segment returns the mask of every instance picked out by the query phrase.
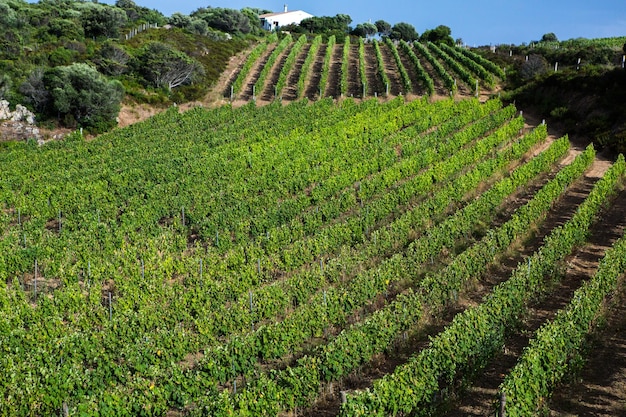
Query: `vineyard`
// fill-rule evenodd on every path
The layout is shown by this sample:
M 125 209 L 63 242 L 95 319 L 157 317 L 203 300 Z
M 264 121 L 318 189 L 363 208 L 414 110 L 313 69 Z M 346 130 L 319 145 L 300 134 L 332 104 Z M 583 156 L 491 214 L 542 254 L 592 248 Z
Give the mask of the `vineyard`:
M 329 97 L 349 97 L 360 98 L 407 95 L 429 96 L 436 95 L 448 96 L 455 95 L 470 96 L 495 92 L 497 81 L 505 78 L 503 70 L 470 50 L 453 47 L 440 47 L 431 43 L 424 45 L 418 42 L 413 43 L 373 40 L 367 43 L 360 37 L 358 41 L 347 38 L 344 44 L 337 44 L 333 36 L 324 44 L 320 35 L 308 42 L 306 36 L 302 35 L 297 40 L 288 35 L 279 41 L 276 36 L 270 37 L 253 48 L 239 67 L 234 70 L 223 94 L 232 101 L 292 101 L 306 98 L 313 100 Z
M 0 416 L 84 415 L 155 416 L 307 416 L 470 415 L 492 415 L 502 406 L 508 416 L 529 416 L 546 406 L 555 387 L 580 365 L 589 335 L 612 312 L 607 301 L 620 287 L 626 265 L 625 158 L 603 161 L 592 147 L 576 148 L 567 138 L 549 137 L 546 124 L 529 125 L 515 107 L 493 99 L 440 99 L 295 100 L 321 90 L 324 97 L 355 84 L 372 96 L 387 84 L 391 94 L 493 85 L 495 74 L 470 55 L 434 45 L 324 43 L 285 38 L 259 45 L 241 70 L 234 95 L 273 95 L 272 80 L 280 81 L 278 95 L 293 95 L 294 102 L 192 109 L 181 114 L 175 107 L 147 120 L 88 141 L 77 132 L 65 140 L 40 147 L 32 143 L 3 143 L 0 163 Z M 359 67 L 335 58 L 363 59 L 368 83 L 357 83 Z M 261 74 L 259 62 L 280 62 L 284 71 Z M 571 274 L 583 256 L 591 263 L 587 274 Z M 402 64 L 406 69 L 391 77 L 386 68 Z M 469 71 L 456 81 L 444 78 L 450 72 Z M 435 64 L 441 76 L 429 77 Z M 302 69 L 317 64 L 318 72 Z

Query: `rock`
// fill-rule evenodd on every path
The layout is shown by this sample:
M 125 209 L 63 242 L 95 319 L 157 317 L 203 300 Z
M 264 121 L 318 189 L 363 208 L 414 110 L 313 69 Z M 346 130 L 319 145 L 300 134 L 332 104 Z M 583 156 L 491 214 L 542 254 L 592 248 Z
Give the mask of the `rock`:
M 35 115 L 24 106 L 18 104 L 13 112 L 10 109 L 10 103 L 5 100 L 0 100 L 0 121 L 4 120 L 5 122 L 0 124 L 0 127 L 3 139 L 16 140 L 36 139 L 38 142 L 42 140 L 40 131 L 35 125 Z

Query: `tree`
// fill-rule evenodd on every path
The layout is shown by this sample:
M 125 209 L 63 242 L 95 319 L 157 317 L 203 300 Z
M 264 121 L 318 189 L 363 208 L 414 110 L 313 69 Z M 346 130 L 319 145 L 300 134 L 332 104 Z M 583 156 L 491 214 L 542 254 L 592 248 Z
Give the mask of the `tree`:
M 85 11 L 81 17 L 84 30 L 86 36 L 98 38 L 100 37 L 115 38 L 119 37 L 121 27 L 125 25 L 128 20 L 125 12 L 121 9 L 113 7 L 104 7 L 94 7 Z
M 200 35 L 207 35 L 209 31 L 209 27 L 206 21 L 202 19 L 195 18 L 190 21 L 186 28 L 188 30 L 193 33 Z
M 247 7 L 242 9 L 241 8 L 241 12 L 248 17 L 251 27 L 251 33 L 255 34 L 259 34 L 263 33 L 263 28 L 259 16 L 260 14 L 269 13 L 269 11 L 258 9 L 260 8 L 251 8 Z
M 38 67 L 30 73 L 26 80 L 21 85 L 19 88 L 19 92 L 24 95 L 27 104 L 29 104 L 38 112 L 43 112 L 49 104 L 50 94 L 46 88 L 43 80 L 44 76 L 44 70 L 42 67 Z
M 401 22 L 396 24 L 392 27 L 391 34 L 388 36 L 392 39 L 397 40 L 404 40 L 410 42 L 417 40 L 419 36 L 414 26 L 408 23 Z
M 392 28 L 391 24 L 383 20 L 379 20 L 375 22 L 376 29 L 377 27 L 377 33 L 382 37 L 390 36 Z
M 181 28 L 185 28 L 190 25 L 190 24 L 192 20 L 190 16 L 183 14 L 179 12 L 175 12 L 170 16 L 168 20 L 168 24 Z
M 4 28 L 13 27 L 17 26 L 18 22 L 18 16 L 16 12 L 9 5 L 4 3 L 5 2 L 0 2 L 0 25 Z
M 522 78 L 527 80 L 533 78 L 538 75 L 546 72 L 548 67 L 547 61 L 542 56 L 538 55 L 530 55 L 526 61 L 522 65 L 520 70 L 520 74 Z
M 201 8 L 191 14 L 191 18 L 197 18 L 205 20 L 209 27 L 225 32 L 233 34 L 239 33 L 244 34 L 249 34 L 252 30 L 252 26 L 249 17 L 245 14 L 235 9 L 221 8 Z
M 95 62 L 101 72 L 107 75 L 118 76 L 128 71 L 128 64 L 131 58 L 124 48 L 112 41 L 108 40 L 102 46 L 94 59 Z
M 446 44 L 450 46 L 454 46 L 454 41 L 451 35 L 451 29 L 447 26 L 443 25 L 439 25 L 434 29 L 427 30 L 421 35 L 420 40 L 422 42 L 431 42 L 439 44 L 440 43 Z
M 105 131 L 115 126 L 124 92 L 123 86 L 116 80 L 110 81 L 94 68 L 84 63 L 76 63 L 69 66 L 55 67 L 44 72 L 43 81 L 46 89 L 50 95 L 49 110 L 52 114 L 58 114 L 65 124 L 71 127 L 78 126 L 87 128 L 92 131 L 99 132 Z
M 303 19 L 300 26 L 306 29 L 310 32 L 319 34 L 332 32 L 336 31 L 344 33 L 349 33 L 349 25 L 352 21 L 352 18 L 348 15 L 342 14 L 338 14 L 333 17 L 328 16 L 314 17 Z
M 201 64 L 184 53 L 164 43 L 155 41 L 147 44 L 142 48 L 136 56 L 133 64 L 135 71 L 141 75 L 147 83 L 159 88 L 164 87 L 171 91 L 172 89 L 182 85 L 191 83 L 198 77 L 204 74 L 204 70 Z
M 547 33 L 543 35 L 541 39 L 541 42 L 558 42 L 558 40 L 557 36 L 553 33 Z
M 358 24 L 355 29 L 351 32 L 352 35 L 367 38 L 372 36 L 376 34 L 377 33 L 377 29 L 375 25 L 371 23 L 365 23 L 361 24 Z
M 47 31 L 59 39 L 75 39 L 80 40 L 84 39 L 84 34 L 83 27 L 79 26 L 74 20 L 66 19 L 52 19 L 47 27 Z
M 116 7 L 124 10 L 129 20 L 133 22 L 156 23 L 162 26 L 167 20 L 163 14 L 156 10 L 136 5 L 133 0 L 118 0 L 114 3 Z

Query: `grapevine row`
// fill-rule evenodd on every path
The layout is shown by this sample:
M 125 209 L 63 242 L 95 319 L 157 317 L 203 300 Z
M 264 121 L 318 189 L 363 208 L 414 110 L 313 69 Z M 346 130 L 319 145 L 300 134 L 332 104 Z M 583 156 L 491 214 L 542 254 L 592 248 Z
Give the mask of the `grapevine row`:
M 513 417 L 540 414 L 541 404 L 549 397 L 553 389 L 568 373 L 574 358 L 582 354 L 584 343 L 593 327 L 593 323 L 598 321 L 602 314 L 603 301 L 612 292 L 616 290 L 618 277 L 626 272 L 626 238 L 622 237 L 609 249 L 600 263 L 598 270 L 592 279 L 584 283 L 574 294 L 568 306 L 559 312 L 551 322 L 545 324 L 538 330 L 514 368 L 507 376 L 500 389 L 508 400 L 506 413 Z M 615 178 L 623 176 L 626 169 L 623 156 L 621 154 L 616 163 L 617 167 L 606 174 Z
M 270 44 L 278 41 L 277 36 L 274 32 L 263 42 L 257 45 L 249 54 L 241 68 L 233 85 L 233 94 L 235 95 L 239 94 L 243 85 L 243 82 L 251 69 L 256 62 L 267 49 Z
M 330 343 L 318 349 L 315 355 L 300 358 L 296 367 L 290 367 L 273 375 L 276 382 L 262 378 L 261 382 L 254 382 L 242 396 L 246 398 L 258 397 L 260 392 L 257 387 L 264 391 L 274 382 L 277 386 L 270 391 L 274 396 L 269 395 L 255 405 L 254 412 L 274 414 L 280 411 L 280 407 L 290 408 L 307 406 L 318 391 L 321 381 L 333 381 L 345 376 L 358 366 L 367 361 L 375 354 L 384 351 L 398 334 L 420 319 L 424 297 L 409 290 L 395 301 L 362 322 L 344 331 Z M 565 140 L 553 147 L 561 153 L 552 152 L 548 157 L 541 158 L 519 169 L 520 173 L 515 177 L 521 182 L 517 183 L 508 182 L 507 187 L 501 187 L 498 196 L 492 193 L 493 197 L 486 197 L 487 204 L 491 206 L 493 199 L 501 201 L 518 186 L 531 179 L 540 172 L 551 166 L 558 157 L 562 156 L 569 143 Z M 390 273 L 406 275 L 407 271 L 400 268 L 392 268 L 387 272 L 380 271 L 367 280 L 385 281 L 382 285 L 398 280 L 390 278 Z M 210 414 L 218 414 L 226 411 L 211 409 Z M 227 401 L 224 409 L 228 410 L 233 404 Z M 564 190 L 561 184 L 559 191 Z M 323 302 L 327 303 L 328 295 Z M 325 314 L 322 310 L 317 314 Z
M 392 42 L 390 38 L 385 38 L 385 43 L 392 53 L 395 62 L 400 74 L 404 90 L 407 93 L 411 92 L 412 88 L 411 81 L 407 71 L 399 55 L 396 45 Z
M 295 63 L 298 56 L 305 45 L 307 41 L 306 35 L 301 35 L 293 45 L 282 66 L 277 82 L 275 86 L 276 97 L 280 97 L 285 86 L 287 82 L 287 78 L 291 70 Z
M 460 48 L 461 53 L 473 60 L 489 71 L 494 75 L 502 79 L 506 78 L 505 77 L 505 73 L 502 68 L 498 66 L 493 62 L 468 49 Z
M 304 93 L 305 82 L 312 65 L 317 56 L 317 54 L 322 42 L 322 38 L 320 34 L 314 38 L 312 42 L 309 50 L 305 59 L 298 79 L 297 86 L 297 92 L 296 96 L 301 99 Z
M 374 48 L 377 65 L 377 73 L 380 79 L 382 84 L 387 92 L 390 87 L 390 81 L 388 75 L 386 74 L 384 62 L 379 43 L 375 38 L 373 41 L 373 48 Z
M 418 77 L 418 78 L 424 86 L 426 90 L 428 96 L 432 96 L 435 90 L 433 81 L 429 74 L 425 71 L 414 51 L 409 44 L 405 41 L 401 39 L 400 44 L 403 50 L 407 55 L 413 64 Z
M 340 94 L 343 98 L 347 94 L 348 84 L 349 62 L 350 49 L 351 49 L 350 37 L 346 37 L 344 43 L 342 51 L 342 61 L 340 79 Z
M 473 78 L 471 74 L 462 66 L 454 59 L 435 44 L 431 42 L 428 42 L 428 48 L 444 61 L 448 67 L 452 69 L 455 73 L 459 75 L 464 82 L 468 85 L 473 92 L 477 92 L 477 80 Z
M 253 87 L 253 96 L 261 92 L 265 84 L 267 78 L 269 74 L 276 61 L 280 55 L 289 45 L 293 40 L 292 36 L 288 33 L 278 44 L 272 52 L 268 58 L 261 71 L 258 78 Z
M 495 85 L 495 81 L 491 73 L 487 71 L 484 67 L 460 52 L 459 48 L 455 48 L 445 44 L 440 44 L 439 47 L 447 54 L 455 60 L 462 64 L 466 68 L 470 69 L 473 73 L 485 82 L 488 86 L 492 87 Z
M 437 61 L 427 48 L 423 44 L 419 42 L 414 42 L 413 45 L 418 51 L 431 65 L 435 71 L 442 79 L 446 88 L 453 94 L 457 91 L 457 86 L 455 81 L 441 64 L 439 61 Z
M 497 286 L 481 305 L 457 315 L 450 326 L 431 341 L 427 348 L 393 373 L 375 382 L 373 390 L 368 390 L 352 396 L 342 410 L 342 415 L 395 415 L 399 413 L 427 413 L 432 404 L 435 393 L 442 393 L 445 385 L 449 384 L 464 370 L 481 368 L 501 346 L 507 330 L 515 319 L 523 312 L 527 303 L 546 288 L 545 276 L 554 276 L 556 266 L 572 251 L 574 246 L 584 242 L 590 226 L 598 211 L 614 190 L 620 176 L 610 175 L 598 182 L 574 216 L 562 227 L 555 229 L 545 241 L 544 246 L 529 259 L 528 266 L 520 265 L 509 280 Z
M 335 35 L 331 35 L 328 39 L 321 72 L 319 87 L 319 98 L 324 97 L 327 87 L 328 79 L 330 68 L 331 61 L 335 46 L 336 42 L 336 38 Z

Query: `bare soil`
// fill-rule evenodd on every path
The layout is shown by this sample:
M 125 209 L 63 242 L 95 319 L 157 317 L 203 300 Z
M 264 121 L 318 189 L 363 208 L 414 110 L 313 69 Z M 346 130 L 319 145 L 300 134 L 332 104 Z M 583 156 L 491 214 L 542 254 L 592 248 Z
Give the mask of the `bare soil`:
M 403 87 L 399 69 L 393 56 L 392 52 L 386 44 L 382 43 L 379 45 L 385 66 L 385 72 L 390 81 L 389 92 L 391 95 L 396 96 L 406 93 Z
M 293 101 L 299 99 L 298 95 L 297 86 L 300 76 L 303 70 L 304 63 L 311 47 L 311 44 L 305 44 L 298 56 L 295 63 L 290 72 L 287 79 L 287 84 L 281 95 L 285 100 Z
M 419 81 L 417 72 L 414 65 L 408 56 L 402 48 L 398 48 L 398 51 L 401 61 L 405 68 L 408 74 L 411 81 L 412 87 L 412 93 L 419 95 L 424 95 L 427 93 L 426 90 L 420 81 Z
M 250 71 L 246 79 L 243 84 L 244 85 L 243 90 L 240 94 L 240 99 L 246 101 L 252 99 L 253 95 L 253 87 L 259 77 L 262 70 L 265 66 L 272 52 L 273 52 L 277 45 L 275 44 L 267 48 L 266 50 L 253 66 Z
M 382 81 L 378 73 L 377 66 L 377 61 L 374 49 L 374 46 L 370 43 L 365 43 L 364 48 L 365 54 L 365 69 L 368 85 L 368 95 L 375 96 L 373 95 L 382 96 L 385 91 L 385 86 L 383 86 Z
M 349 62 L 348 67 L 347 95 L 350 97 L 359 97 L 363 98 L 362 80 L 360 79 L 359 68 L 359 45 L 354 43 L 350 44 Z
M 342 61 L 343 45 L 339 45 L 335 44 L 331 59 L 328 78 L 327 84 L 326 91 L 323 93 L 325 97 L 339 97 L 341 93 L 340 90 L 340 84 Z
M 324 93 L 319 91 L 320 87 L 321 75 L 323 67 L 327 46 L 326 44 L 321 44 L 319 48 L 316 56 L 309 70 L 305 84 L 305 89 L 304 94 L 308 99 L 313 100 L 319 99 Z

